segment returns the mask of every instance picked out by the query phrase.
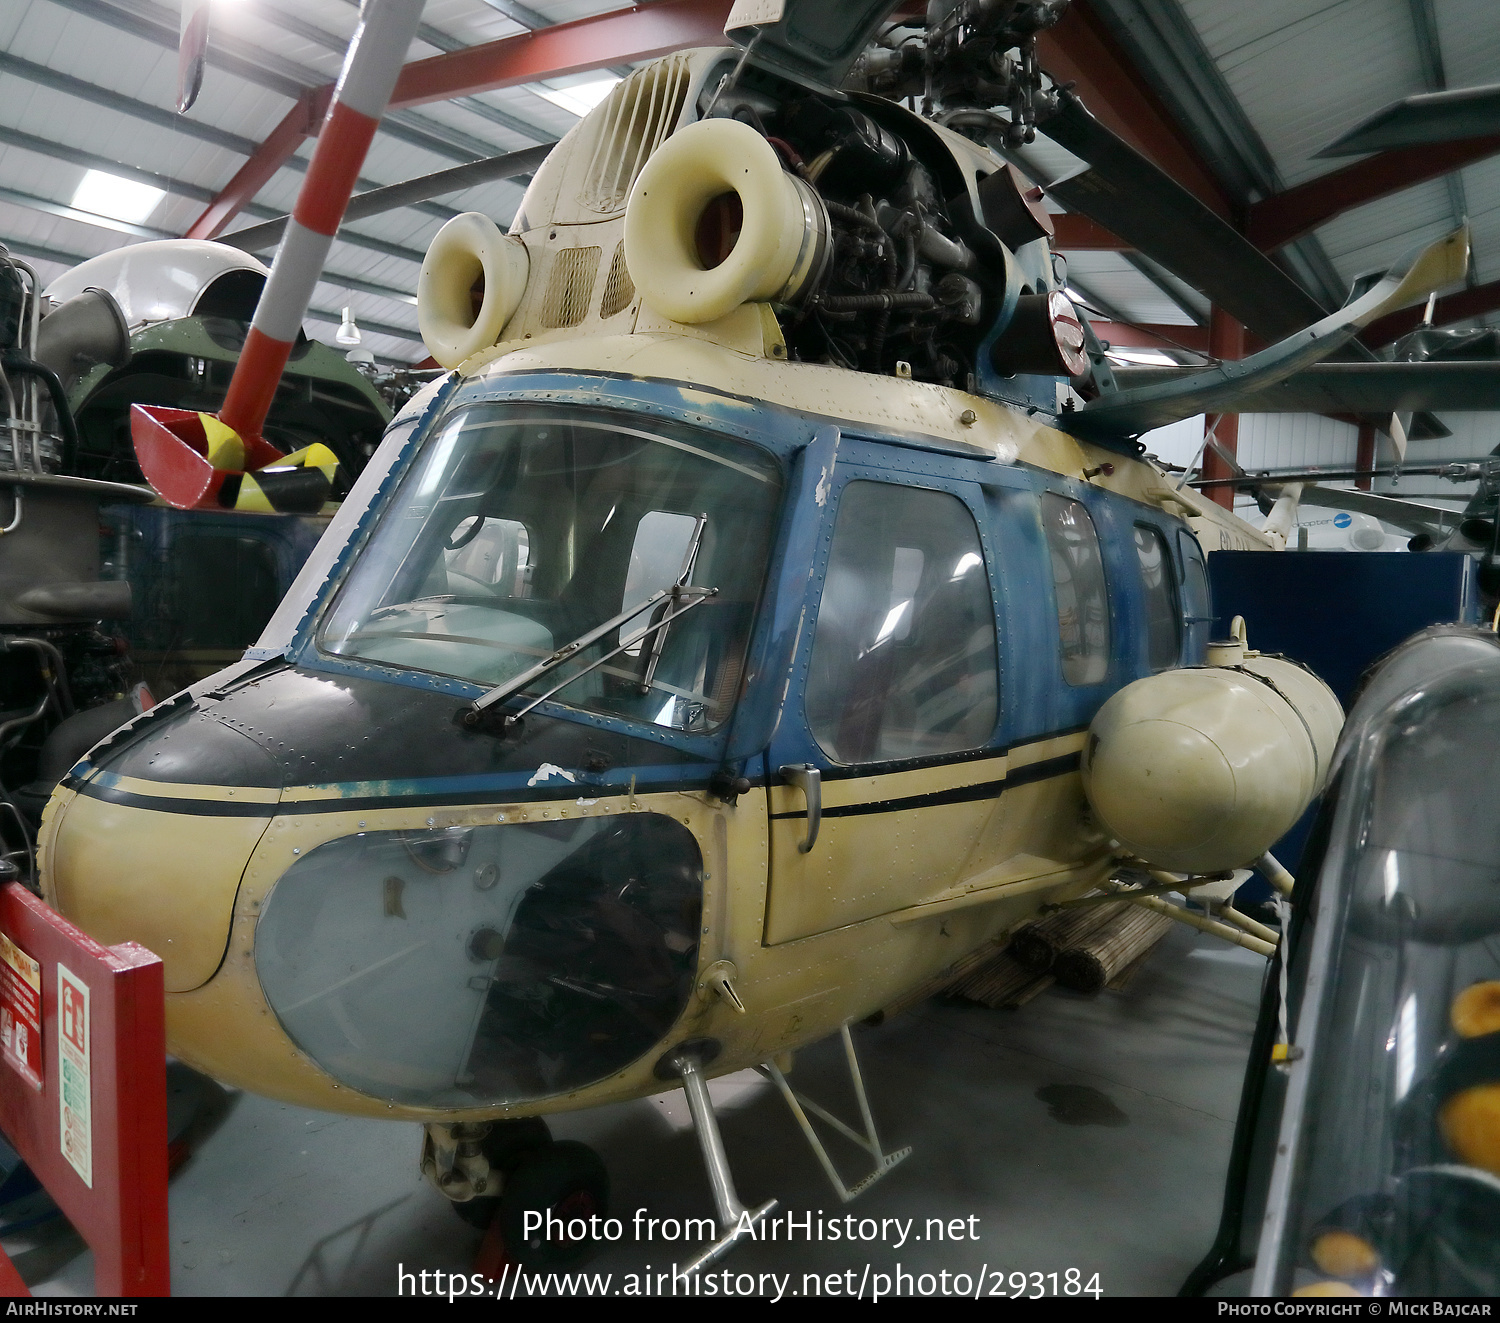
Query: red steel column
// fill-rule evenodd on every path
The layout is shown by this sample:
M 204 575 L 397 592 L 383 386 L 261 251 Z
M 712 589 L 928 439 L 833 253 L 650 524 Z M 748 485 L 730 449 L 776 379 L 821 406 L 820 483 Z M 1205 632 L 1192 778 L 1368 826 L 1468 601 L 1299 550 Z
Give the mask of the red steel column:
M 330 108 L 285 234 L 279 248 L 219 416 L 244 439 L 259 436 L 317 280 L 415 32 L 424 0 L 366 0 L 361 20 L 352 39 Z
M 1209 353 L 1220 360 L 1237 360 L 1244 357 L 1245 335 L 1243 326 L 1216 305 L 1211 308 L 1209 332 Z M 1212 431 L 1216 443 L 1232 456 L 1237 453 L 1238 415 L 1210 415 L 1205 418 L 1205 432 Z M 1203 474 L 1204 479 L 1227 479 L 1234 476 L 1233 471 L 1211 447 L 1205 447 Z M 1226 486 L 1207 489 L 1210 499 L 1232 511 L 1234 504 L 1234 488 Z
M 333 91 L 331 85 L 305 91 L 278 125 L 187 230 L 184 237 L 207 240 L 215 239 L 298 149 L 304 140 L 317 132 L 319 123 L 326 115 Z

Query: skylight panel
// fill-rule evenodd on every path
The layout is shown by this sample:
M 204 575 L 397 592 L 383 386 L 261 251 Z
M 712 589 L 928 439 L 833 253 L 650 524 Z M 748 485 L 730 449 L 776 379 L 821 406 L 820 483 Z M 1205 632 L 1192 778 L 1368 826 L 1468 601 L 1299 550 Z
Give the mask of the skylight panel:
M 536 85 L 533 90 L 553 104 L 581 118 L 601 103 L 622 80 L 614 76 L 607 77 L 562 87 L 546 84 Z
M 143 224 L 165 195 L 164 190 L 97 170 L 88 170 L 74 194 L 70 204 L 78 209 L 132 224 Z

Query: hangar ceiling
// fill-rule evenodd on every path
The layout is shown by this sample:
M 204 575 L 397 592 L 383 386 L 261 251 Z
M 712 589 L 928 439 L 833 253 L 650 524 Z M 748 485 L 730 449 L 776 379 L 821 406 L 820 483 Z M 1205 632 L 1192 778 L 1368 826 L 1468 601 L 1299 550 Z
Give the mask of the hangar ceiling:
M 1460 325 L 1494 320 L 1500 305 L 1500 138 L 1320 160 L 1320 148 L 1390 101 L 1407 94 L 1500 81 L 1500 33 L 1490 0 L 1075 0 L 1064 22 L 1042 39 L 1042 65 L 1059 78 L 1074 79 L 1087 106 L 1278 259 L 1320 303 L 1339 303 L 1355 278 L 1468 218 L 1476 257 L 1469 287 L 1438 302 L 1438 320 Z M 215 0 L 208 68 L 196 106 L 176 114 L 177 6 L 152 0 L 12 0 L 0 12 L 0 238 L 50 278 L 76 261 L 134 241 L 187 234 L 225 238 L 289 212 L 312 146 L 310 136 L 358 15 L 358 0 Z M 375 188 L 556 141 L 615 79 L 666 48 L 709 43 L 721 28 L 730 0 L 661 0 L 633 7 L 597 0 L 428 0 L 407 72 L 365 163 L 360 189 Z M 345 222 L 316 294 L 307 334 L 331 341 L 342 307 L 351 307 L 371 350 L 396 362 L 423 360 L 413 297 L 420 256 L 437 228 L 455 212 L 477 208 L 508 224 L 525 178 L 477 184 Z M 1081 217 L 1067 217 L 1059 231 L 1074 288 L 1119 323 L 1106 335 L 1115 346 L 1178 356 L 1171 345 L 1207 349 L 1209 309 L 1202 296 Z M 1027 158 L 1042 183 L 1067 170 L 1067 154 L 1041 143 Z M 1372 327 L 1371 344 L 1389 343 L 1406 323 Z

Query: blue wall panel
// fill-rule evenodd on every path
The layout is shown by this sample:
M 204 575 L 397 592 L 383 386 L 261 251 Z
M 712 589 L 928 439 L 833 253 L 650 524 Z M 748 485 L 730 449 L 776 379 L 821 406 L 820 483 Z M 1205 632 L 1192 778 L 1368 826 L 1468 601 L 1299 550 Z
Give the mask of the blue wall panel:
M 1477 620 L 1478 596 L 1474 581 L 1474 560 L 1460 553 L 1289 552 L 1275 553 L 1216 551 L 1207 557 L 1216 619 L 1214 637 L 1225 637 L 1235 614 L 1246 618 L 1250 646 L 1260 651 L 1282 653 L 1313 668 L 1331 686 L 1347 710 L 1359 678 L 1371 662 L 1420 629 L 1432 624 Z
M 1207 556 L 1215 617 L 1214 638 L 1224 638 L 1235 615 L 1246 618 L 1250 648 L 1283 654 L 1312 668 L 1331 686 L 1347 712 L 1360 678 L 1372 662 L 1420 629 L 1436 623 L 1477 622 L 1479 606 L 1474 559 L 1460 553 L 1287 552 L 1275 553 L 1216 551 Z M 1316 809 L 1316 803 L 1271 852 L 1295 874 Z M 1270 889 L 1256 877 L 1241 891 L 1241 906 L 1269 897 Z

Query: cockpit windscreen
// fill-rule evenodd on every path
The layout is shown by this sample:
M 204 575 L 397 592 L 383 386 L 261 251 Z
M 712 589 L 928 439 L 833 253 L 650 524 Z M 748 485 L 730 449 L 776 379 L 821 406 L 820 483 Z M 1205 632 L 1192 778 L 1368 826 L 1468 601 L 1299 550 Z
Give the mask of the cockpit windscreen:
M 500 403 L 466 407 L 436 427 L 392 500 L 319 633 L 320 648 L 334 655 L 453 676 L 494 687 L 513 680 L 583 636 L 677 584 L 715 591 L 692 599 L 693 610 L 663 626 L 661 608 L 644 610 L 529 683 L 522 693 L 533 697 L 559 687 L 558 702 L 685 731 L 710 731 L 722 723 L 735 701 L 754 606 L 761 590 L 782 480 L 773 458 L 755 448 L 698 430 L 605 413 Z

